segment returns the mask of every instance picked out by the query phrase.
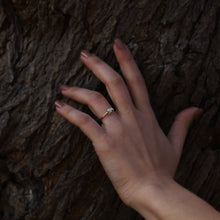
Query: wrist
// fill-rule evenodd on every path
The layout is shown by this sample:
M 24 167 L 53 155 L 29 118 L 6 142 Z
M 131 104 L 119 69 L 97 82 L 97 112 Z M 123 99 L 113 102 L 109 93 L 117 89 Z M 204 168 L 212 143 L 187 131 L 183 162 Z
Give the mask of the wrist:
M 129 206 L 136 210 L 138 212 L 144 217 L 147 219 L 153 220 L 157 220 L 161 219 L 161 215 L 162 215 L 165 203 L 169 200 L 168 196 L 177 185 L 179 185 L 178 183 L 174 181 L 175 180 L 170 177 L 163 177 L 158 180 L 158 181 L 151 184 L 147 184 L 144 186 L 139 187 L 136 191 L 136 193 L 133 200 L 131 201 L 130 202 Z
M 133 208 L 138 212 L 145 218 L 151 220 L 173 220 L 179 219 L 198 220 L 202 220 L 211 219 L 216 220 L 220 218 L 220 214 L 215 209 L 202 199 L 197 196 L 185 188 L 180 185 L 171 178 L 161 178 L 157 184 L 147 185 L 144 187 L 138 189 L 134 200 L 130 204 L 132 208 Z

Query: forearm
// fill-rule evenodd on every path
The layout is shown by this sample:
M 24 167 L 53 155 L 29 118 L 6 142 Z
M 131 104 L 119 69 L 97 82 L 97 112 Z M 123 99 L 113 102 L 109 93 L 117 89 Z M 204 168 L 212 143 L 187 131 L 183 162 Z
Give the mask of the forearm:
M 206 202 L 180 185 L 174 181 L 170 181 L 165 187 L 151 187 L 143 191 L 140 195 L 142 194 L 142 196 L 139 196 L 138 201 L 133 207 L 144 217 L 148 220 L 204 220 L 210 219 L 215 220 L 220 220 L 220 213 L 211 206 Z

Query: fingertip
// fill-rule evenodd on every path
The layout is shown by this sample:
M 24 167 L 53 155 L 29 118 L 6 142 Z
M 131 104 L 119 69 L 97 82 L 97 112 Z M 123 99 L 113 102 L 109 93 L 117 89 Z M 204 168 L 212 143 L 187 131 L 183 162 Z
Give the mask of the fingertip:
M 55 104 L 56 108 L 56 109 L 60 109 L 64 107 L 65 104 L 58 100 L 56 100 L 54 104 Z
M 66 85 L 63 85 L 60 87 L 61 91 L 61 92 L 69 90 L 71 87 L 70 87 Z
M 126 45 L 127 44 L 125 44 L 118 38 L 117 37 L 114 41 L 113 49 L 115 54 L 118 61 L 119 62 L 121 62 L 123 60 L 129 55 L 130 51 Z
M 126 49 L 126 45 L 123 43 L 121 39 L 117 38 L 114 40 L 114 44 L 118 50 L 125 50 Z
M 194 115 L 194 119 L 198 119 L 202 114 L 204 111 L 202 108 L 196 107 L 195 106 L 196 109 Z
M 88 58 L 93 54 L 90 53 L 86 50 L 82 50 L 80 54 L 80 58 L 86 59 Z

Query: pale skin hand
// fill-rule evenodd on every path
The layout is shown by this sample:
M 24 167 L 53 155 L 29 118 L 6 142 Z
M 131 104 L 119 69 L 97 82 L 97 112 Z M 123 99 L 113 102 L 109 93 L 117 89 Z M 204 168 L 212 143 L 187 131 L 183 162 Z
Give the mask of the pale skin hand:
M 146 188 L 154 186 L 162 187 L 168 182 L 173 179 L 182 151 L 183 146 L 187 133 L 189 127 L 193 120 L 200 114 L 202 110 L 196 107 L 192 107 L 185 110 L 178 114 L 167 137 L 162 131 L 156 119 L 150 103 L 145 82 L 128 48 L 118 38 L 114 44 L 113 48 L 126 82 L 126 84 L 122 78 L 118 73 L 114 71 L 111 67 L 96 56 L 86 51 L 82 51 L 80 58 L 83 63 L 104 83 L 111 98 L 115 105 L 117 110 L 103 119 L 101 126 L 92 118 L 87 114 L 80 111 L 66 104 L 60 102 L 56 102 L 56 109 L 58 113 L 77 126 L 89 137 L 102 164 L 107 174 L 124 203 L 136 209 L 136 204 Z M 61 89 L 63 95 L 84 104 L 88 105 L 92 112 L 100 119 L 110 106 L 109 102 L 105 99 L 103 95 L 97 92 L 77 87 L 62 86 Z M 151 219 L 156 219 L 154 215 L 148 213 L 145 215 Z

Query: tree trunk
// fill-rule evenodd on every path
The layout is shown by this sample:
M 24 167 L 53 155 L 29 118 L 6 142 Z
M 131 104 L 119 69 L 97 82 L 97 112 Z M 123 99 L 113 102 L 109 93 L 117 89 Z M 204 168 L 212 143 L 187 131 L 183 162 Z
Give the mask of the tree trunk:
M 219 188 L 220 166 L 220 99 L 219 50 L 217 50 L 219 35 L 219 20 L 217 14 L 220 5 L 218 0 L 172 0 L 168 1 L 156 0 L 142 0 L 138 1 L 126 0 L 51 0 L 0 0 L 0 167 L 0 219 L 14 219 L 95 220 L 132 220 L 143 219 L 136 212 L 123 204 L 117 195 L 100 164 L 90 141 L 81 131 L 56 113 L 54 103 L 55 99 L 61 99 L 90 114 L 87 108 L 62 97 L 59 89 L 62 84 L 75 85 L 99 91 L 107 95 L 104 85 L 79 61 L 80 50 L 86 49 L 100 57 L 120 72 L 112 48 L 114 38 L 119 37 L 129 46 L 142 72 L 147 84 L 153 108 L 165 133 L 167 133 L 176 113 L 189 106 L 198 106 L 204 109 L 203 115 L 191 128 L 184 148 L 183 153 L 175 178 L 178 182 L 220 210 L 220 192 Z

